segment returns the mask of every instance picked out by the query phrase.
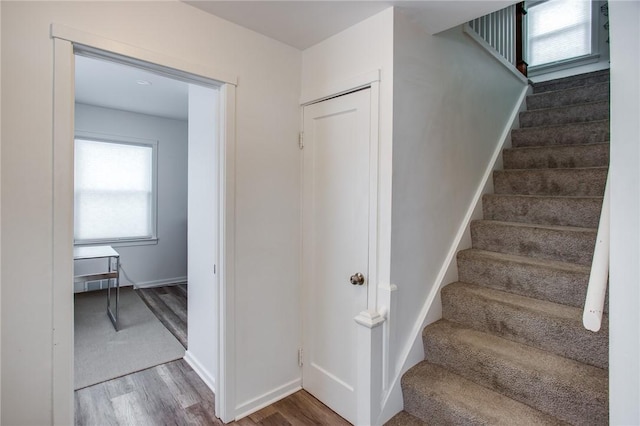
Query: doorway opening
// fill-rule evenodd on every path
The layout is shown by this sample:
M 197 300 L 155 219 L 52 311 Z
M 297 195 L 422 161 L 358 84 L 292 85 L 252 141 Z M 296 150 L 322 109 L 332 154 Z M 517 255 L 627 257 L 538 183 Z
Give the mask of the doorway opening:
M 200 190 L 206 189 L 206 194 L 192 193 L 199 185 L 187 185 L 188 198 L 196 200 L 206 199 L 213 212 L 206 212 L 189 225 L 200 230 L 207 225 L 212 231 L 202 233 L 214 236 L 208 240 L 208 258 L 214 263 L 203 266 L 188 256 L 189 294 L 197 272 L 191 273 L 191 264 L 206 271 L 206 283 L 202 285 L 215 297 L 190 297 L 196 304 L 194 309 L 189 302 L 188 314 L 189 340 L 184 359 L 211 390 L 216 385 L 216 415 L 225 419 L 225 401 L 226 365 L 220 354 L 234 345 L 227 346 L 222 332 L 227 325 L 223 318 L 228 315 L 226 297 L 219 284 L 226 280 L 226 262 L 234 253 L 226 250 L 225 228 L 232 222 L 233 210 L 229 208 L 228 185 L 234 185 L 224 177 L 233 169 L 227 162 L 227 153 L 233 149 L 233 115 L 225 112 L 235 101 L 235 85 L 207 77 L 208 73 L 192 74 L 187 70 L 198 68 L 170 58 L 159 57 L 147 51 L 94 37 L 89 45 L 73 43 L 69 38 L 86 39 L 86 33 L 70 34 L 67 28 L 64 40 L 55 36 L 58 32 L 54 25 L 52 32 L 55 42 L 54 79 L 55 101 L 54 128 L 54 214 L 57 224 L 54 228 L 55 264 L 59 265 L 54 280 L 54 398 L 57 402 L 54 417 L 67 424 L 73 417 L 73 394 L 68 393 L 73 387 L 73 296 L 68 283 L 73 282 L 74 204 L 74 141 L 76 130 L 73 125 L 75 112 L 73 89 L 75 78 L 74 62 L 76 54 L 128 65 L 173 78 L 187 84 L 189 93 L 194 92 L 193 98 L 208 96 L 209 109 L 188 124 L 189 143 L 189 152 L 198 163 L 209 163 L 199 167 L 209 169 L 211 178 L 206 185 L 200 184 Z M 163 238 L 160 222 L 157 235 L 150 235 L 147 241 L 127 241 L 131 246 L 142 245 L 158 246 L 157 241 Z M 206 342 L 198 346 L 191 338 L 199 335 L 191 330 L 193 326 L 207 330 Z M 208 318 L 191 319 L 191 312 L 207 311 Z M 104 139 L 96 141 L 114 145 L 121 141 Z M 198 120 L 206 120 L 207 124 L 196 125 Z M 143 146 L 140 140 L 129 145 Z M 120 129 L 119 136 L 130 136 Z M 198 309 L 198 302 L 207 306 Z M 168 67 L 163 63 L 170 63 L 176 67 Z M 162 143 L 158 143 L 158 150 L 162 151 Z M 128 55 L 122 56 L 121 51 L 126 51 Z M 103 244 L 108 240 L 93 242 Z M 200 133 L 196 134 L 194 129 L 199 128 Z M 193 159 L 185 159 L 189 165 Z
M 187 346 L 187 284 L 188 108 L 189 84 L 116 62 L 75 54 L 74 161 L 74 364 L 74 389 L 77 390 L 184 357 Z M 110 300 L 108 312 L 112 324 L 105 320 L 104 299 Z M 101 271 L 114 271 L 115 278 L 105 278 Z M 107 251 L 117 257 L 101 257 L 100 251 Z

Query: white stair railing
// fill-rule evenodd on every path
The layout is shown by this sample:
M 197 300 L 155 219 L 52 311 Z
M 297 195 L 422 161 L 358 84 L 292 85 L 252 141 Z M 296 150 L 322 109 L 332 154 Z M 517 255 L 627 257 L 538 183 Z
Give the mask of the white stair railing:
M 585 328 L 594 332 L 600 331 L 608 281 L 610 221 L 609 184 L 609 177 L 607 176 L 603 201 L 592 265 L 587 292 L 583 314 L 583 324 Z
M 489 44 L 503 57 L 516 67 L 516 5 L 512 5 L 506 8 L 473 20 L 469 22 L 469 26 L 481 37 Z

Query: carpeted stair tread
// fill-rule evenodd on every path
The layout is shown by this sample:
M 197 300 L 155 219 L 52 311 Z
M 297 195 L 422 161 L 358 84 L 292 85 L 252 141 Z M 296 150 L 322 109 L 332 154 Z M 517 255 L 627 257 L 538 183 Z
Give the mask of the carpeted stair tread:
M 486 332 L 514 341 L 522 343 L 601 368 L 608 368 L 608 318 L 604 315 L 602 330 L 596 333 L 586 330 L 582 324 L 582 309 L 531 298 L 468 283 L 458 282 L 445 286 L 442 290 L 443 318 L 481 331 Z
M 520 169 L 498 170 L 493 172 L 494 186 L 494 193 L 499 194 L 538 195 L 573 196 L 603 196 L 608 171 L 608 167 L 588 167 L 583 168 L 539 169 Z
M 539 349 L 466 327 L 443 319 L 426 327 L 423 333 L 423 342 L 427 361 L 441 366 L 474 382 L 490 388 L 507 396 L 560 419 L 575 424 L 608 424 L 608 371 L 582 363 Z
M 510 222 L 533 223 L 547 225 L 572 226 L 594 228 L 598 226 L 603 197 L 569 197 L 534 195 L 485 194 L 482 201 L 484 219 Z
M 594 143 L 603 143 L 609 141 L 610 137 L 610 122 L 607 120 L 591 121 L 579 123 L 574 123 L 513 129 L 511 132 L 511 139 L 513 147 L 564 145 L 570 145 Z
M 600 167 L 609 165 L 609 143 L 597 143 L 593 144 L 573 145 L 539 146 L 541 147 L 528 147 L 505 149 L 503 152 L 503 163 L 505 169 L 554 168 L 569 168 Z
M 590 121 L 597 121 L 609 118 L 609 101 L 598 101 L 573 105 L 534 110 L 530 111 L 524 111 L 519 114 L 519 123 L 521 128 L 533 127 L 556 124 L 563 124 Z
M 397 414 L 387 422 L 386 421 L 385 426 L 426 426 L 429 424 L 403 410 Z
M 495 424 L 608 424 L 608 321 L 606 297 L 601 330 L 597 333 L 588 332 L 582 325 L 582 312 L 587 290 L 609 162 L 609 71 L 605 70 L 535 84 L 527 100 L 527 110 L 518 115 L 520 129 L 511 130 L 511 147 L 503 151 L 503 169 L 493 172 L 494 193 L 482 196 L 483 220 L 473 220 L 470 225 L 472 248 L 457 253 L 458 281 L 441 288 L 442 319 L 424 328 L 422 335 L 425 361 L 411 368 L 402 378 L 405 414 L 398 414 L 393 424 Z
M 587 86 L 580 86 L 572 88 L 552 91 L 548 91 L 528 96 L 526 101 L 528 110 L 542 109 L 597 101 L 609 100 L 609 81 Z
M 589 266 L 557 261 L 476 249 L 468 249 L 458 252 L 457 259 L 459 280 L 462 281 L 538 299 L 580 308 L 584 305 L 590 270 Z
M 598 84 L 604 82 L 609 82 L 610 78 L 609 70 L 601 70 L 588 73 L 556 79 L 535 83 L 533 85 L 534 93 L 540 93 L 548 91 L 555 91 Z
M 405 397 L 405 410 L 414 416 L 434 425 L 449 425 L 462 424 L 485 425 L 559 425 L 564 423 L 546 414 L 464 378 L 440 366 L 423 361 L 410 369 L 402 378 L 402 386 Z
M 591 265 L 597 230 L 590 228 L 569 227 L 549 225 L 540 225 L 521 223 L 484 220 L 475 220 L 471 224 L 472 247 L 478 249 L 559 261 L 587 265 Z

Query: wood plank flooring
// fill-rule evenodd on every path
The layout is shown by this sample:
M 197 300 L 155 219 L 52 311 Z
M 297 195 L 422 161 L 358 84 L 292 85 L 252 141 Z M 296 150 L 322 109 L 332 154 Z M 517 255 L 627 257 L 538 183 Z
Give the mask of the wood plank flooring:
M 187 284 L 137 289 L 136 291 L 140 297 L 161 322 L 176 338 L 187 350 Z
M 75 391 L 75 425 L 172 425 L 178 424 L 220 425 L 214 415 L 214 395 L 184 360 L 178 360 Z
M 76 426 L 183 425 L 207 425 L 220 426 L 224 424 L 214 416 L 215 396 L 183 359 L 175 361 L 82 389 L 75 392 L 75 422 Z M 302 390 L 230 425 L 245 426 L 269 426 L 318 425 L 345 426 L 350 424 L 321 403 L 306 391 Z
M 79 390 L 75 392 L 75 424 L 79 426 L 112 426 L 207 425 L 220 426 L 224 424 L 214 416 L 214 395 L 199 377 L 184 360 L 177 360 Z M 320 425 L 341 426 L 350 424 L 307 392 L 302 390 L 230 425 L 237 426 L 275 426 Z M 142 299 L 168 330 L 187 348 L 187 285 L 177 285 L 136 290 Z

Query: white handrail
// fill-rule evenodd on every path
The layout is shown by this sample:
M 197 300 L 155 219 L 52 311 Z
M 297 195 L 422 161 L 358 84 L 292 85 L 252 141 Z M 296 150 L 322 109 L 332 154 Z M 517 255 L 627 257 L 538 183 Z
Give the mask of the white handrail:
M 609 176 L 607 176 L 603 201 L 592 265 L 583 314 L 583 324 L 585 328 L 591 331 L 596 332 L 600 330 L 608 281 L 610 220 L 609 191 Z

